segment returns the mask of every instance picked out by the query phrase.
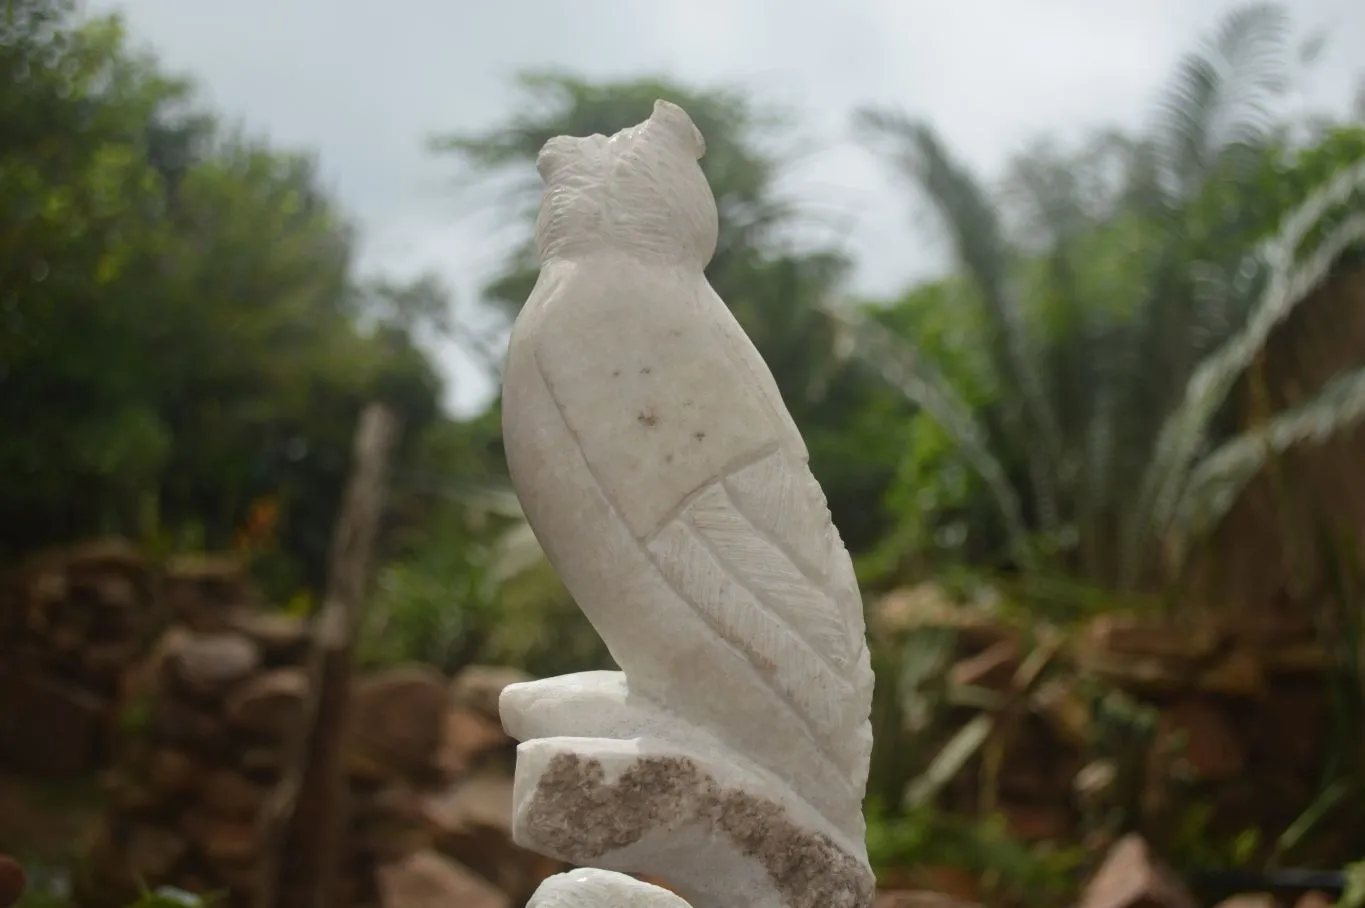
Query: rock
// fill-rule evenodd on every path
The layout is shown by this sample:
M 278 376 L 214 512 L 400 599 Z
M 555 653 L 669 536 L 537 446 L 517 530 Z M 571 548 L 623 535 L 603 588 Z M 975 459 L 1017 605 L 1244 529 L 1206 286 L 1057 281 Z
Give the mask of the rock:
M 114 818 L 107 816 L 98 821 L 90 832 L 85 845 L 85 872 L 76 877 L 82 902 L 90 901 L 102 908 L 109 905 L 122 906 L 128 904 L 120 897 L 130 888 L 135 888 L 122 847 L 127 842 L 128 832 L 125 824 Z M 114 890 L 111 895 L 104 894 L 109 890 Z M 92 899 L 86 898 L 92 895 L 98 896 Z
M 1246 749 L 1224 712 L 1211 699 L 1203 697 L 1187 697 L 1175 703 L 1161 714 L 1161 737 L 1167 740 L 1177 734 L 1184 737 L 1185 743 L 1182 754 L 1200 779 L 1211 781 L 1227 780 L 1238 776 L 1246 767 Z
M 911 868 L 888 868 L 878 876 L 881 891 L 887 894 L 899 894 L 911 898 L 927 893 L 940 894 L 969 905 L 980 903 L 983 887 L 981 875 L 960 867 L 930 865 Z
M 43 776 L 63 776 L 81 773 L 94 767 L 104 746 L 110 707 L 109 701 L 81 688 L 50 677 L 0 670 L 0 757 L 13 768 Z
M 1184 691 L 1194 683 L 1207 663 L 1216 653 L 1223 637 L 1216 630 L 1205 627 L 1191 628 L 1141 622 L 1124 616 L 1104 615 L 1090 621 L 1074 643 L 1075 660 L 1079 668 L 1131 693 L 1155 696 L 1164 696 Z
M 414 852 L 434 847 L 433 831 L 422 809 L 421 800 L 413 790 L 403 785 L 390 785 L 367 797 L 353 797 L 351 803 L 352 847 L 381 860 L 396 860 Z
M 1323 892 L 1314 890 L 1303 894 L 1295 901 L 1293 908 L 1332 908 L 1336 901 Z
M 641 877 L 591 868 L 579 868 L 546 879 L 536 890 L 527 902 L 526 908 L 607 908 L 612 905 L 621 908 L 692 908 L 689 904 L 671 890 L 648 881 Z
M 499 722 L 482 712 L 466 708 L 456 708 L 447 712 L 442 719 L 442 729 L 441 744 L 435 761 L 438 768 L 449 777 L 455 778 L 473 771 L 485 762 L 483 758 L 490 753 L 500 751 L 514 751 L 515 742 L 507 736 Z
M 1099 648 L 1109 653 L 1119 655 L 1160 657 L 1183 662 L 1198 662 L 1213 656 L 1223 639 L 1219 629 L 1205 625 L 1191 627 L 1174 625 L 1169 623 L 1151 623 L 1121 615 L 1108 614 L 1095 617 L 1085 632 Z
M 474 665 L 465 668 L 454 677 L 450 686 L 453 705 L 469 708 L 500 722 L 500 715 L 498 705 L 500 695 L 507 686 L 532 680 L 531 676 L 517 669 L 507 667 Z
M 182 638 L 167 659 L 167 669 L 186 690 L 196 695 L 216 698 L 258 669 L 261 659 L 260 651 L 252 641 L 242 635 L 229 633 L 193 634 Z
M 129 872 L 150 882 L 164 880 L 178 861 L 187 853 L 188 844 L 182 834 L 175 831 L 149 826 L 137 825 L 132 831 L 123 847 L 123 855 Z
M 949 671 L 948 680 L 951 685 L 958 687 L 981 687 L 996 691 L 1003 691 L 1010 688 L 1020 661 L 1020 647 L 1015 639 L 1000 641 L 978 654 L 958 662 Z
M 72 585 L 75 591 L 86 594 L 83 598 L 97 608 L 125 611 L 135 608 L 141 600 L 141 590 L 133 577 L 120 575 L 106 575 L 79 580 L 73 580 Z
M 1056 805 L 1022 804 L 1007 804 L 1000 804 L 999 810 L 1004 817 L 1008 828 L 1014 836 L 1025 842 L 1034 842 L 1062 840 L 1070 833 L 1073 827 L 1073 819 L 1069 811 L 1064 807 Z
M 209 813 L 226 818 L 249 819 L 257 817 L 269 794 L 269 790 L 231 769 L 223 768 L 210 773 L 205 780 L 200 795 L 201 804 Z
M 1090 708 L 1085 699 L 1076 689 L 1074 684 L 1062 679 L 1051 679 L 1040 684 L 1030 698 L 1030 702 L 1044 723 L 1060 743 L 1079 751 L 1090 741 L 1092 718 Z
M 1313 617 L 1298 610 L 1288 614 L 1276 606 L 1257 605 L 1252 607 L 1232 610 L 1232 614 L 1221 619 L 1221 631 L 1227 638 L 1248 644 L 1256 651 L 1272 650 L 1283 645 L 1320 641 L 1320 629 Z
M 434 669 L 423 666 L 405 666 L 377 673 L 358 682 L 354 688 L 350 710 L 351 730 L 349 742 L 351 765 L 377 770 L 379 775 L 390 774 L 402 776 L 419 774 L 433 765 L 442 742 L 445 718 L 450 698 L 445 678 Z
M 1180 693 L 1190 685 L 1194 669 L 1188 665 L 1154 657 L 1123 657 L 1098 652 L 1078 654 L 1077 662 L 1084 672 L 1124 691 L 1147 696 L 1162 697 Z
M 1200 674 L 1197 683 L 1199 689 L 1207 693 L 1220 694 L 1225 696 L 1252 699 L 1261 697 L 1266 692 L 1266 675 L 1264 663 L 1259 654 L 1240 644 L 1233 648 Z
M 111 693 L 115 691 L 122 671 L 134 661 L 138 650 L 137 644 L 130 640 L 99 644 L 90 644 L 85 646 L 82 658 L 85 673 L 90 680 Z
M 156 790 L 171 795 L 182 794 L 197 789 L 203 780 L 203 770 L 201 764 L 190 755 L 178 749 L 158 749 L 151 754 L 146 761 L 147 769 L 146 773 L 147 779 Z
M 1095 760 L 1085 765 L 1075 776 L 1072 787 L 1078 803 L 1087 807 L 1099 805 L 1111 797 L 1114 784 L 1117 778 L 1117 768 L 1113 760 Z
M 464 865 L 476 869 L 520 905 L 543 879 L 566 869 L 566 864 L 518 847 L 512 838 L 513 779 L 494 772 L 486 772 L 459 782 L 446 791 L 428 796 L 422 800 L 422 810 L 433 831 L 437 849 Z
M 283 748 L 279 746 L 259 746 L 244 748 L 238 758 L 239 767 L 254 776 L 265 776 L 274 777 L 279 775 L 283 769 L 284 757 Z
M 168 697 L 158 700 L 152 710 L 149 730 L 154 738 L 169 747 L 202 754 L 216 752 L 228 742 L 229 736 L 225 727 L 217 715 L 182 700 Z
M 878 892 L 873 903 L 873 908 L 975 908 L 976 902 L 964 900 L 943 892 L 927 890 L 896 890 Z
M 1241 893 L 1225 899 L 1218 903 L 1217 908 L 1279 908 L 1278 900 L 1271 893 Z
M 192 809 L 183 816 L 184 828 L 190 839 L 199 847 L 210 862 L 216 865 L 237 865 L 254 860 L 258 852 L 259 832 L 255 818 L 226 818 L 214 816 L 200 809 Z
M 297 664 L 303 662 L 310 639 L 309 629 L 303 619 L 279 612 L 266 612 L 256 609 L 237 609 L 228 613 L 224 619 L 228 628 L 249 638 L 260 648 L 266 663 L 272 667 Z
M 960 648 L 965 651 L 979 652 L 1004 641 L 1018 638 L 1018 631 L 999 622 L 994 616 L 982 609 L 958 602 L 936 584 L 928 583 L 911 588 L 896 590 L 883 596 L 873 608 L 873 622 L 879 632 L 892 635 L 900 635 L 927 627 L 952 629 L 956 632 Z
M 304 716 L 304 709 L 309 683 L 302 669 L 280 669 L 257 675 L 232 693 L 225 704 L 225 713 L 230 723 L 238 728 L 272 741 L 283 741 L 296 729 Z
M 1138 835 L 1128 835 L 1119 840 L 1110 850 L 1101 866 L 1084 888 L 1077 908 L 1200 908 L 1193 896 L 1165 865 L 1156 858 L 1145 841 Z
M 472 873 L 431 850 L 424 850 L 412 854 L 400 861 L 381 867 L 378 873 L 381 904 L 396 908 L 510 908 L 510 902 L 504 894 Z
M 119 778 L 112 781 L 106 790 L 108 801 L 117 815 L 138 816 L 153 813 L 166 802 L 164 796 L 149 785 L 140 784 L 135 780 L 127 778 Z
M 1265 654 L 1266 669 L 1271 674 L 1287 676 L 1298 675 L 1324 675 L 1332 666 L 1332 658 L 1320 640 L 1313 640 L 1304 642 L 1290 642 L 1268 649 Z
M 75 574 L 108 572 L 135 578 L 144 576 L 148 569 L 147 561 L 139 549 L 128 540 L 121 538 L 109 538 L 80 544 L 67 549 L 62 554 L 67 570 Z
M 143 658 L 130 667 L 122 679 L 120 700 L 125 704 L 153 698 L 159 693 L 162 683 L 168 680 L 172 673 L 170 667 L 173 655 L 193 637 L 192 632 L 181 626 L 172 626 L 159 635 Z
M 228 630 L 228 615 L 240 608 L 254 606 L 256 594 L 242 564 L 236 558 L 220 556 L 181 556 L 168 561 L 161 584 L 160 597 L 165 607 L 173 617 L 186 623 L 192 630 L 204 632 Z

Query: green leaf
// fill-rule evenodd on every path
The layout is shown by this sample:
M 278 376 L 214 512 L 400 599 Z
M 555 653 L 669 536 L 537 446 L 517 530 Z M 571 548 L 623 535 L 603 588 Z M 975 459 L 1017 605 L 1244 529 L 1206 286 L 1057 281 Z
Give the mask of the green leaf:
M 980 714 L 961 727 L 936 755 L 924 772 L 911 783 L 906 792 L 905 807 L 909 810 L 921 808 L 931 803 L 941 790 L 961 773 L 969 762 L 980 750 L 994 730 L 995 720 L 991 714 Z

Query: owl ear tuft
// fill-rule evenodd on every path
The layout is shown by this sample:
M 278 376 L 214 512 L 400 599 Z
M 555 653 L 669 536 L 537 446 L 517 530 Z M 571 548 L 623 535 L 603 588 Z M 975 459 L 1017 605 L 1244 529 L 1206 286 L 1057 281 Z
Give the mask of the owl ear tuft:
M 662 99 L 655 102 L 650 120 L 665 128 L 667 132 L 683 145 L 699 161 L 707 151 L 704 137 L 685 110 L 677 105 Z
M 542 147 L 537 157 L 536 168 L 544 183 L 548 184 L 554 181 L 555 177 L 568 162 L 576 156 L 575 149 L 571 138 L 561 136 L 549 139 Z

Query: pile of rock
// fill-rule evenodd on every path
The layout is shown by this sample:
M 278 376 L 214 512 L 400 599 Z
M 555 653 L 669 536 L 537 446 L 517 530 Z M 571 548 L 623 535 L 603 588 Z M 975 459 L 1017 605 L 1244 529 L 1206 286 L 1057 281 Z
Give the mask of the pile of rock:
M 107 759 L 121 679 L 126 669 L 136 661 L 163 618 L 157 613 L 154 575 L 145 557 L 124 541 L 105 541 L 36 556 L 0 581 L 0 764 L 29 774 L 66 775 L 87 772 L 104 764 Z
M 262 811 L 282 774 L 287 737 L 301 722 L 309 683 L 303 667 L 309 645 L 305 626 L 282 615 L 232 608 L 200 611 L 197 631 L 178 623 L 162 637 L 127 687 L 119 765 L 109 784 L 109 809 L 98 829 L 78 889 L 80 903 L 95 907 L 128 905 L 140 879 L 149 886 L 170 885 L 195 893 L 224 892 L 229 905 L 248 905 L 259 874 Z M 355 681 L 346 759 L 351 797 L 339 905 L 459 905 L 481 908 L 508 908 L 561 866 L 517 849 L 510 840 L 512 746 L 495 718 L 500 687 L 521 677 L 490 669 L 472 669 L 451 683 L 429 667 L 405 666 L 371 674 Z
M 226 890 L 242 903 L 256 884 L 262 809 L 285 767 L 287 741 L 303 720 L 308 681 L 303 665 L 309 643 L 304 626 L 283 616 L 226 608 L 203 611 L 197 625 L 214 624 L 213 630 L 192 630 L 180 623 L 164 634 L 125 692 L 119 763 L 109 782 L 110 810 L 96 836 L 80 895 L 87 904 L 126 905 L 139 880 L 199 892 Z M 376 868 L 383 859 L 402 856 L 420 845 L 421 819 L 415 809 L 415 788 L 444 781 L 436 762 L 448 697 L 446 680 L 431 670 L 404 667 L 359 681 L 352 706 L 355 720 L 347 754 L 353 800 L 342 890 L 346 905 L 376 903 Z
M 903 644 L 916 634 L 948 634 L 952 640 L 934 677 L 942 679 L 947 738 L 985 712 L 994 718 L 988 741 L 941 792 L 939 806 L 959 813 L 1000 812 L 1022 840 L 1082 843 L 1115 810 L 1140 811 L 1153 836 L 1203 823 L 1199 834 L 1210 842 L 1229 841 L 1250 828 L 1259 830 L 1266 847 L 1312 802 L 1332 726 L 1326 689 L 1329 660 L 1320 636 L 1308 624 L 1284 621 L 1178 624 L 1103 615 L 1067 636 L 1016 626 L 988 610 L 950 603 L 930 588 L 893 593 L 882 602 L 873 621 L 875 632 L 892 635 Z M 1351 821 L 1316 829 L 1312 856 L 1325 863 L 1351 859 L 1351 843 L 1365 833 Z M 1101 849 L 1106 841 L 1089 837 L 1088 843 Z
M 455 779 L 444 789 L 422 797 L 421 809 L 437 849 L 458 864 L 453 876 L 462 877 L 461 890 L 470 894 L 444 903 L 466 905 L 470 908 L 505 908 L 522 905 L 543 879 L 566 868 L 560 862 L 517 847 L 512 841 L 512 785 L 516 743 L 503 732 L 497 709 L 498 697 L 507 684 L 529 679 L 513 669 L 473 666 L 455 677 L 451 685 L 452 705 L 445 719 L 441 764 Z

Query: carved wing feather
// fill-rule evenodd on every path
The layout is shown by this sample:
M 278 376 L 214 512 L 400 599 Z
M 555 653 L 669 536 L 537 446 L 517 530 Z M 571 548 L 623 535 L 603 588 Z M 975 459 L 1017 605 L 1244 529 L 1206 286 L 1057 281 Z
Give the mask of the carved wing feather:
M 864 654 L 862 603 L 850 569 L 839 564 L 849 559 L 829 519 L 822 492 L 805 465 L 780 450 L 702 490 L 649 542 L 650 557 L 678 594 L 696 610 L 720 637 L 743 653 L 763 680 L 792 710 L 847 779 L 866 772 L 866 736 L 853 733 L 866 718 L 872 678 Z
M 706 490 L 689 509 L 690 522 L 699 537 L 755 599 L 773 612 L 836 671 L 846 670 L 852 656 L 846 624 L 833 599 L 817 581 L 801 572 L 779 541 L 773 541 L 762 528 L 746 516 L 740 504 L 719 484 Z
M 739 510 L 748 517 L 755 527 L 777 543 L 806 573 L 807 579 L 834 600 L 851 660 L 866 646 L 862 598 L 847 552 L 831 519 L 824 492 L 804 461 L 795 463 L 779 451 L 733 473 L 724 480 Z

